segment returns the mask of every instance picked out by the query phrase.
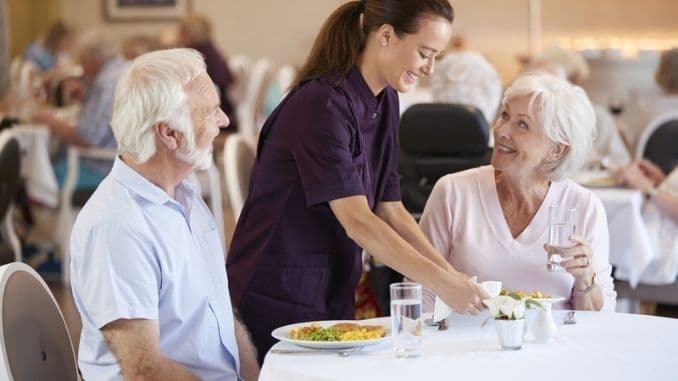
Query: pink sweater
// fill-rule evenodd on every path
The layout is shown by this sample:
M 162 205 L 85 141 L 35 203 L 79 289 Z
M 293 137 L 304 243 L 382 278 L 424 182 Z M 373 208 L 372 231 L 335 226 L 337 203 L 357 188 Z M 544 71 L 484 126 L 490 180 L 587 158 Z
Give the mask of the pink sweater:
M 605 211 L 601 202 L 593 193 L 570 180 L 553 181 L 542 204 L 530 223 L 517 238 L 513 238 L 500 206 L 492 166 L 485 166 L 445 176 L 437 182 L 427 203 L 419 225 L 435 247 L 456 269 L 470 276 L 476 275 L 479 282 L 490 280 L 501 280 L 505 289 L 529 292 L 537 290 L 550 295 L 566 297 L 566 302 L 557 304 L 553 308 L 570 309 L 574 277 L 565 271 L 551 272 L 546 271 L 546 253 L 542 245 L 548 241 L 549 207 L 555 204 L 570 208 L 577 207 L 576 234 L 582 236 L 591 247 L 593 253 L 592 266 L 596 274 L 595 280 L 603 292 L 604 298 L 603 310 L 614 311 L 616 299 L 609 261 L 609 236 Z M 425 290 L 423 300 L 423 311 L 432 311 L 435 297 L 429 290 Z

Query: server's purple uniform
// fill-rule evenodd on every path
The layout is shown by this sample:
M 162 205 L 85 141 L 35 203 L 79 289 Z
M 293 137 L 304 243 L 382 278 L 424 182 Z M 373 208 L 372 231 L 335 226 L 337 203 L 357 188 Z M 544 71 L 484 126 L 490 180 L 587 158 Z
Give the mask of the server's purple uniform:
M 400 201 L 399 179 L 397 172 L 398 140 L 398 95 L 388 86 L 375 98 L 358 69 L 354 67 L 344 79 L 330 77 L 306 82 L 294 89 L 268 119 L 262 131 L 258 148 L 257 159 L 250 184 L 250 191 L 237 225 L 227 262 L 231 298 L 251 333 L 261 361 L 275 341 L 271 336 L 272 329 L 287 324 L 314 320 L 337 319 L 352 319 L 354 312 L 354 294 L 361 272 L 361 249 L 347 234 L 329 207 L 329 201 L 355 195 L 365 195 L 373 211 L 379 201 Z

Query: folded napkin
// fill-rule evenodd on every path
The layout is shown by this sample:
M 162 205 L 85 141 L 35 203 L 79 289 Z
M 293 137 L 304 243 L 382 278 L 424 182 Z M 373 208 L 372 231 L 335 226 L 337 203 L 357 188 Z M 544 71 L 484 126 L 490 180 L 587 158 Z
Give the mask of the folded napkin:
M 432 321 L 436 322 L 440 321 L 448 317 L 453 310 L 442 300 L 437 295 L 435 299 Z M 479 283 L 483 290 L 489 298 L 495 297 L 499 295 L 501 291 L 502 285 L 502 281 L 487 281 Z M 477 284 L 477 277 L 475 276 L 469 279 L 473 282 Z

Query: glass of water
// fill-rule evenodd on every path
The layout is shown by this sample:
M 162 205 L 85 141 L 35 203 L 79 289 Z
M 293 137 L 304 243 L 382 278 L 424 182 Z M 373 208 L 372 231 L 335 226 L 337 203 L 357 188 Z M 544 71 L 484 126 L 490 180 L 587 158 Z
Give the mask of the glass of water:
M 410 282 L 390 284 L 390 298 L 391 332 L 393 349 L 397 357 L 401 358 L 420 357 L 422 352 L 422 333 L 423 329 L 422 308 L 422 285 Z
M 573 244 L 570 238 L 575 232 L 575 222 L 576 208 L 567 208 L 556 205 L 551 205 L 549 212 L 549 237 L 548 244 L 557 248 L 564 249 L 571 248 Z M 547 262 L 546 266 L 548 271 L 558 271 L 564 268 L 559 264 L 562 260 L 561 254 L 556 253 L 547 253 Z

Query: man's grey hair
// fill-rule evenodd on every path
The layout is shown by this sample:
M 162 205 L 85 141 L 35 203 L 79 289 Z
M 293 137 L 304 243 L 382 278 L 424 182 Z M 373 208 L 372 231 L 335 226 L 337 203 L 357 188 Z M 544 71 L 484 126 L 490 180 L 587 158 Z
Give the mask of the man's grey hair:
M 159 123 L 165 123 L 171 128 L 182 133 L 189 143 L 194 141 L 194 133 L 185 90 L 186 85 L 198 76 L 207 73 L 203 55 L 192 49 L 169 49 L 146 53 L 136 58 L 126 69 L 121 76 L 116 87 L 112 124 L 112 128 L 118 144 L 119 153 L 131 156 L 136 163 L 144 163 L 156 153 L 156 142 L 153 126 Z

